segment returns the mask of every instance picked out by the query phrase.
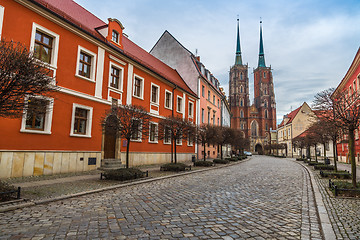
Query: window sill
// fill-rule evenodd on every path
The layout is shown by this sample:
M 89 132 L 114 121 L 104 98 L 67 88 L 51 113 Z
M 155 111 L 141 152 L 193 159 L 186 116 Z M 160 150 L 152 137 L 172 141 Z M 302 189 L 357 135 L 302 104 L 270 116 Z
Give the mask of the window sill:
M 138 97 L 140 96 L 133 95 L 133 97 L 141 100 L 145 100 L 144 99 L 143 97 Z
M 36 59 L 35 57 L 36 64 L 43 65 L 46 67 L 47 67 L 52 70 L 57 70 L 57 66 L 55 65 L 50 64 L 42 61 L 40 59 Z
M 149 143 L 154 144 L 158 144 L 158 141 L 149 141 Z
M 168 107 L 164 106 L 165 109 L 172 110 L 172 107 Z
M 77 74 L 75 74 L 76 77 L 86 80 L 90 82 L 91 82 L 95 83 L 95 80 L 90 78 L 85 77 Z
M 162 144 L 166 145 L 170 145 L 172 143 L 170 142 L 165 142 Z
M 118 89 L 110 86 L 109 87 L 108 86 L 109 90 L 119 93 L 123 93 L 123 90 L 122 89 Z
M 28 133 L 37 134 L 50 135 L 51 133 L 50 131 L 38 130 L 22 129 L 19 131 L 22 133 Z
M 70 136 L 75 137 L 87 138 L 91 138 L 91 135 L 87 135 L 77 134 L 71 133 Z
M 137 140 L 133 139 L 130 139 L 131 142 L 142 142 L 142 140 L 141 139 Z

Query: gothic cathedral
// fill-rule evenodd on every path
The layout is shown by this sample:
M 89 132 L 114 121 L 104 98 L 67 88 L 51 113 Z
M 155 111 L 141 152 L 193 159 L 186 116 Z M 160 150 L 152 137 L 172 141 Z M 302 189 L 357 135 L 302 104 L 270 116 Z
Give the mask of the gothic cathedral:
M 231 67 L 229 77 L 229 99 L 232 116 L 231 121 L 231 127 L 242 131 L 244 137 L 250 139 L 250 151 L 255 152 L 262 153 L 265 145 L 270 143 L 270 131 L 276 129 L 276 107 L 274 89 L 271 67 L 266 67 L 265 61 L 262 32 L 262 22 L 260 22 L 260 41 L 258 65 L 256 69 L 253 70 L 254 76 L 254 100 L 253 104 L 250 103 L 249 94 L 248 64 L 243 64 L 241 52 L 239 25 L 239 20 L 238 18 L 236 51 L 235 64 Z

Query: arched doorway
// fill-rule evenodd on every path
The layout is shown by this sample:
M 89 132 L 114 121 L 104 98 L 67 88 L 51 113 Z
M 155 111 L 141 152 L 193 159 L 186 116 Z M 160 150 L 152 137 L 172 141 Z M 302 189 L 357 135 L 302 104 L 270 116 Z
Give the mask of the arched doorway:
M 116 130 L 116 126 L 117 118 L 114 116 L 110 115 L 106 120 L 106 122 L 104 128 L 104 136 L 104 159 L 115 159 L 116 157 L 116 141 L 117 137 Z
M 256 152 L 260 155 L 264 154 L 263 153 L 263 148 L 261 144 L 256 144 L 255 147 L 255 152 Z

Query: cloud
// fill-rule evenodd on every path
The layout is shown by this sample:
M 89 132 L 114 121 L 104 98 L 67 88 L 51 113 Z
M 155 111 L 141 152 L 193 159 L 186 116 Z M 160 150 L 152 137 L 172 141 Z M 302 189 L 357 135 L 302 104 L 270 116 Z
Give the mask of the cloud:
M 203 63 L 219 80 L 226 91 L 228 91 L 228 73 L 235 60 L 236 34 L 236 19 L 239 14 L 242 54 L 243 62 L 249 64 L 249 75 L 251 95 L 253 90 L 253 78 L 252 69 L 257 67 L 259 44 L 259 21 L 261 16 L 263 21 L 263 30 L 266 64 L 272 67 L 273 71 L 277 108 L 277 117 L 279 122 L 283 115 L 298 107 L 305 101 L 311 104 L 314 94 L 330 87 L 336 87 L 346 73 L 359 46 L 360 32 L 357 28 L 360 24 L 360 15 L 356 12 L 360 7 L 360 1 L 352 0 L 337 1 L 333 0 L 297 0 L 293 1 L 283 0 L 266 1 L 260 0 L 230 0 L 226 1 L 214 0 L 203 1 L 199 0 L 184 0 L 180 1 L 156 0 L 151 1 L 147 0 L 118 1 L 106 0 L 99 1 L 91 0 L 77 0 L 77 2 L 105 21 L 109 17 L 114 17 L 120 20 L 125 27 L 125 31 L 135 43 L 149 51 L 166 29 L 189 50 L 194 53 L 197 49 Z

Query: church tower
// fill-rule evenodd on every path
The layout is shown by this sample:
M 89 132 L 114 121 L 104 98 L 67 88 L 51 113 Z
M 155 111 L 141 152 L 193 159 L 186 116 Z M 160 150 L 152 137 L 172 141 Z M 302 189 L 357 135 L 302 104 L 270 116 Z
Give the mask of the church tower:
M 241 52 L 240 39 L 239 19 L 237 19 L 237 36 L 236 49 L 235 64 L 231 67 L 229 75 L 229 97 L 231 113 L 232 114 L 231 123 L 232 128 L 239 129 L 243 131 L 245 137 L 248 137 L 248 128 L 249 130 L 248 122 L 250 101 L 249 98 L 249 88 L 248 69 L 248 65 L 243 64 Z
M 260 137 L 265 137 L 265 140 L 270 137 L 270 129 L 276 129 L 276 107 L 274 90 L 273 79 L 271 68 L 266 66 L 265 62 L 264 47 L 263 42 L 262 27 L 262 23 L 260 20 L 260 37 L 258 66 L 254 71 L 254 104 L 259 113 L 258 120 L 259 118 L 259 133 L 258 133 Z

